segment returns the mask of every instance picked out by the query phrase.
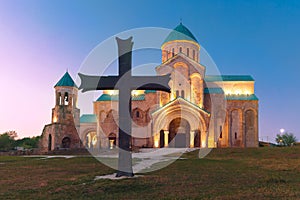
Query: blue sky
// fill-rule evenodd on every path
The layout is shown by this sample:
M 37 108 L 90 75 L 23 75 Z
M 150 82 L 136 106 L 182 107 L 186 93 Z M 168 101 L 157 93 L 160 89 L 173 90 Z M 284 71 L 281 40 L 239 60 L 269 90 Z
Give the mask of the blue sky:
M 281 127 L 295 134 L 300 140 L 300 125 L 298 115 L 300 111 L 299 101 L 300 95 L 298 89 L 300 85 L 299 72 L 300 55 L 299 51 L 300 41 L 300 1 L 168 1 L 66 1 L 0 0 L 0 83 L 3 87 L 0 102 L 0 132 L 11 130 L 16 130 L 21 136 L 40 135 L 44 125 L 50 122 L 51 109 L 54 105 L 54 93 L 53 86 L 64 73 L 67 68 L 74 78 L 84 59 L 92 49 L 101 42 L 114 34 L 134 28 L 153 27 L 173 28 L 177 26 L 181 19 L 211 56 L 222 74 L 250 74 L 256 79 L 256 93 L 260 100 L 260 112 L 259 116 L 260 136 L 272 140 Z M 152 59 L 159 61 L 160 57 Z

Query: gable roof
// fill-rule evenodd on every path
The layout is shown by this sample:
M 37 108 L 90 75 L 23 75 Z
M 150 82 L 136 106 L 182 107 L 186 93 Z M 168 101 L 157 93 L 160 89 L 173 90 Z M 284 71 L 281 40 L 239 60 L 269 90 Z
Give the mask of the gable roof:
M 204 88 L 204 93 L 207 94 L 224 94 L 224 90 L 222 88 L 218 87 L 214 88 Z
M 78 88 L 74 81 L 68 72 L 66 72 L 60 80 L 56 83 L 54 87 L 61 86 L 65 86 L 74 87 Z
M 257 96 L 254 94 L 250 94 L 252 95 L 226 95 L 225 99 L 228 100 L 255 100 L 255 101 L 259 100 Z
M 97 118 L 95 114 L 83 114 L 80 118 L 80 123 L 95 123 L 97 122 Z
M 170 58 L 164 62 L 154 68 L 156 69 L 162 67 L 160 66 L 164 66 L 168 63 L 170 63 L 177 58 L 180 57 L 186 61 L 193 65 L 194 64 L 200 67 L 204 70 L 205 70 L 205 66 L 197 62 L 191 58 L 186 55 L 182 53 L 179 53 L 174 56 Z
M 208 82 L 226 81 L 254 81 L 254 79 L 249 75 L 207 75 L 209 76 L 205 76 L 205 81 Z
M 119 97 L 118 95 L 111 95 L 107 94 L 103 94 L 95 101 L 118 101 Z M 145 100 L 145 95 L 143 94 L 139 94 L 141 95 L 132 96 L 132 100 L 135 101 L 141 101 Z
M 145 90 L 144 92 L 145 94 L 152 93 L 156 93 L 156 90 Z

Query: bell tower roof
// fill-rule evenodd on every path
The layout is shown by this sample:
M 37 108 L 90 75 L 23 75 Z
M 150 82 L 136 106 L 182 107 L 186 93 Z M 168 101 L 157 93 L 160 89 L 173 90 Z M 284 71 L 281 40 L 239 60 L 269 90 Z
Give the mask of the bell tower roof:
M 63 76 L 56 84 L 54 87 L 61 86 L 65 86 L 74 87 L 78 88 L 74 81 L 68 72 L 68 70 Z
M 179 40 L 187 40 L 192 41 L 198 43 L 197 39 L 195 37 L 186 26 L 184 26 L 180 21 L 180 24 L 176 27 L 170 33 L 165 40 L 164 43 L 166 43 L 170 41 Z

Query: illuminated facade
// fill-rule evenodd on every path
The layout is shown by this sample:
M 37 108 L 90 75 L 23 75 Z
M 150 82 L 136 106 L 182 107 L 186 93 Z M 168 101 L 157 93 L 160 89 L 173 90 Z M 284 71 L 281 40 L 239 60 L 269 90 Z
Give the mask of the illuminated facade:
M 71 77 L 67 71 L 62 78 L 58 82 L 54 87 L 55 89 L 55 106 L 52 110 L 52 122 L 44 127 L 40 143 L 40 147 L 42 152 L 52 151 L 56 149 L 75 149 L 82 148 L 82 144 L 78 134 L 80 127 L 79 119 L 80 111 L 77 107 L 78 89 L 76 85 Z
M 161 48 L 162 52 L 162 64 L 156 67 L 156 71 L 158 75 L 171 74 L 171 80 L 169 84 L 171 88 L 171 93 L 148 90 L 142 91 L 140 90 L 132 92 L 132 118 L 133 122 L 132 133 L 132 145 L 138 147 L 153 147 L 157 148 L 164 147 L 198 147 L 203 148 L 207 147 L 211 148 L 224 147 L 258 147 L 258 100 L 254 92 L 254 79 L 250 76 L 246 75 L 242 76 L 229 75 L 221 76 L 206 76 L 206 67 L 200 64 L 200 46 L 193 34 L 181 23 L 168 35 Z M 90 148 L 113 148 L 118 142 L 118 113 L 117 109 L 118 101 L 118 92 L 113 90 L 107 90 L 93 103 L 94 109 L 94 114 L 85 114 L 80 117 L 79 134 L 82 141 L 82 146 Z

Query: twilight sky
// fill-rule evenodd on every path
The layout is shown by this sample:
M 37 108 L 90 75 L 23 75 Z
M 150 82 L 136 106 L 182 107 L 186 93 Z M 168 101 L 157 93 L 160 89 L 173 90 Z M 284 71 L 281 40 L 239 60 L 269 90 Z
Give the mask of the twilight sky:
M 54 105 L 54 86 L 67 69 L 74 79 L 82 63 L 91 50 L 104 40 L 120 32 L 135 28 L 150 27 L 159 27 L 172 29 L 177 26 L 181 17 L 184 25 L 188 27 L 215 62 L 222 74 L 248 74 L 253 76 L 256 81 L 256 93 L 260 100 L 259 126 L 260 128 L 259 137 L 274 142 L 274 138 L 281 128 L 294 133 L 300 141 L 300 123 L 299 119 L 300 107 L 299 101 L 300 97 L 299 87 L 300 57 L 300 1 L 282 1 L 239 1 L 177 1 L 173 0 L 163 1 L 159 0 L 143 1 L 102 1 L 32 0 L 25 1 L 19 0 L 0 0 L 0 83 L 2 87 L 0 102 L 0 133 L 10 130 L 16 130 L 20 137 L 40 135 L 45 124 L 51 123 L 51 110 Z M 152 57 L 154 62 L 160 62 L 159 53 Z M 91 108 L 81 108 L 81 113 L 90 112 Z

